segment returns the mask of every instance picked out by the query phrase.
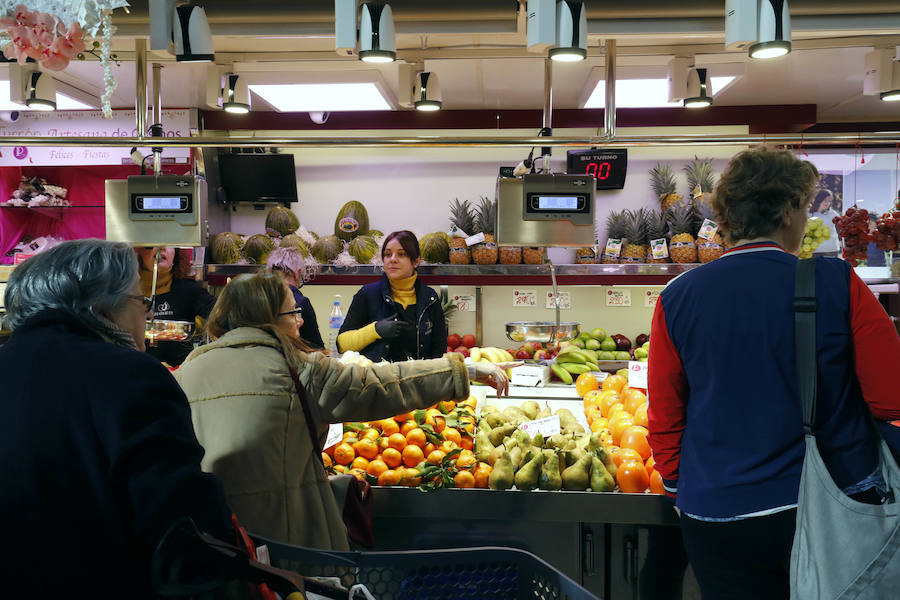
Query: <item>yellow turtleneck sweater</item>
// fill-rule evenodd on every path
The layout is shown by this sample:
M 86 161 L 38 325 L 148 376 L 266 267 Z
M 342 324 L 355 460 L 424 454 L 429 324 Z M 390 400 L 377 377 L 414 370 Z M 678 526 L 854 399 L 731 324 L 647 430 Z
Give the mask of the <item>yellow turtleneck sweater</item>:
M 368 325 L 356 330 L 345 331 L 339 335 L 337 341 L 338 347 L 341 352 L 352 351 L 360 352 L 371 344 L 381 338 L 375 330 L 375 321 Z M 390 280 L 393 300 L 405 309 L 409 306 L 416 303 L 415 283 L 418 275 L 414 272 L 411 277 L 395 280 Z
M 173 278 L 173 273 L 171 269 L 167 270 L 158 269 L 157 276 L 156 293 L 157 295 L 166 293 L 170 291 Z M 153 277 L 153 269 L 142 269 L 139 272 L 141 283 L 141 289 L 144 296 L 151 296 Z

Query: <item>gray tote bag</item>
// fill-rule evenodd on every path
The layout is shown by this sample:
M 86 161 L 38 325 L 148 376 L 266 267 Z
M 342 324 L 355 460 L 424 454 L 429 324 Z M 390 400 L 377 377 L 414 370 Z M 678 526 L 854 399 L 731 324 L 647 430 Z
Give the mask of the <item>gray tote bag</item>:
M 796 528 L 792 549 L 790 571 L 790 593 L 793 600 L 828 600 L 832 599 L 881 600 L 900 597 L 900 501 L 900 469 L 873 421 L 873 433 L 879 440 L 881 467 L 889 490 L 886 504 L 875 505 L 858 502 L 845 495 L 835 484 L 820 455 L 812 425 L 815 421 L 816 378 L 816 335 L 815 258 L 798 262 L 794 306 L 795 311 L 797 367 L 803 408 L 806 448 L 800 483 Z

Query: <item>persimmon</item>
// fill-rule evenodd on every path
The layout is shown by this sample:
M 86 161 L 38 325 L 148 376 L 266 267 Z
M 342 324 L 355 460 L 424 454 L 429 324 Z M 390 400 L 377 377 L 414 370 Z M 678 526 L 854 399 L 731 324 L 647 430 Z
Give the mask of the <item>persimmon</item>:
M 643 464 L 641 456 L 635 450 L 628 448 L 623 448 L 616 446 L 611 446 L 608 450 L 613 460 L 617 467 L 627 461 L 639 461 Z
M 579 396 L 584 397 L 588 392 L 599 389 L 600 385 L 595 376 L 594 373 L 589 371 L 590 372 L 579 374 L 575 382 L 575 391 Z
M 645 462 L 645 467 L 649 473 L 654 470 L 655 470 L 655 458 L 651 455 Z
M 402 465 L 402 456 L 400 451 L 394 448 L 386 448 L 381 454 L 381 459 L 392 469 Z
M 601 383 L 601 391 L 613 390 L 618 394 L 627 385 L 627 380 L 623 376 L 617 375 L 610 375 Z
M 658 471 L 654 470 L 649 474 L 649 486 L 651 493 L 661 495 L 665 495 L 665 491 L 663 482 L 661 474 Z
M 420 448 L 424 448 L 426 446 L 427 442 L 426 436 L 424 432 L 421 428 L 416 427 L 416 428 L 409 430 L 406 434 L 406 443 L 412 445 L 417 446 Z
M 406 447 L 407 443 L 406 437 L 402 433 L 396 432 L 398 433 L 391 434 L 388 439 L 388 446 L 402 452 L 402 450 Z
M 461 488 L 471 488 L 475 487 L 475 478 L 474 474 L 466 470 L 461 470 L 453 477 L 454 487 Z
M 380 474 L 378 477 L 378 485 L 383 486 L 389 486 L 398 485 L 401 481 L 404 473 L 398 470 L 388 469 Z
M 616 476 L 616 480 L 621 490 L 626 493 L 643 493 L 648 487 L 650 483 L 650 479 L 644 466 L 642 461 L 638 460 L 625 460 L 618 468 Z
M 625 412 L 623 412 L 609 420 L 609 430 L 612 436 L 613 441 L 616 445 L 620 445 L 620 438 L 625 429 L 633 425 L 633 417 Z
M 346 442 L 342 442 L 335 447 L 334 456 L 335 462 L 341 465 L 349 465 L 355 457 L 355 452 L 352 446 Z
M 644 427 L 633 425 L 624 429 L 619 438 L 618 445 L 623 448 L 629 448 L 634 450 L 640 454 L 642 464 L 650 457 L 652 452 L 649 444 L 647 440 L 648 431 Z
M 589 408 L 594 407 L 599 408 L 599 403 L 603 397 L 603 392 L 598 389 L 588 391 L 583 398 L 583 405 L 586 412 Z
M 604 418 L 601 411 L 599 407 L 591 406 L 586 409 L 585 414 L 588 423 L 592 425 L 596 421 Z
M 644 427 L 648 427 L 648 410 L 649 404 L 646 402 L 636 409 L 634 413 L 634 421 L 636 425 L 639 425 Z
M 404 465 L 408 467 L 414 467 L 421 463 L 425 458 L 421 448 L 415 445 L 408 445 L 402 449 L 402 460 Z
M 620 394 L 621 400 L 629 413 L 634 414 L 638 407 L 648 401 L 646 395 L 639 390 L 632 388 L 627 388 Z
M 594 420 L 590 425 L 591 431 L 596 432 L 606 430 L 608 430 L 609 421 L 610 420 L 604 417 L 599 418 Z

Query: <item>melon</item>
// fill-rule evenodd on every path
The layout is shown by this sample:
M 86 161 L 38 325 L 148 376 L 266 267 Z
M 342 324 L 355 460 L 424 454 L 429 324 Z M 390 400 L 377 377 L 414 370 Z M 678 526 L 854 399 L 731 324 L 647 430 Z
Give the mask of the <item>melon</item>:
M 350 201 L 343 206 L 338 213 L 335 221 L 334 234 L 338 238 L 349 242 L 357 236 L 366 234 L 369 230 L 369 219 L 367 211 L 362 203 L 355 201 Z
M 268 212 L 265 223 L 266 233 L 272 236 L 284 236 L 296 232 L 300 225 L 299 219 L 295 213 L 289 209 L 283 206 L 276 206 Z
M 300 236 L 294 233 L 284 235 L 279 244 L 279 248 L 283 248 L 294 247 L 298 249 L 303 257 L 310 257 L 310 252 L 307 245 Z
M 368 232 L 368 235 L 374 238 L 380 238 L 384 237 L 384 233 L 382 231 L 373 229 Z
M 319 263 L 326 264 L 333 261 L 340 254 L 343 249 L 343 242 L 337 237 L 332 235 L 319 238 L 315 243 L 311 249 L 311 254 Z
M 274 241 L 268 236 L 264 234 L 256 234 L 249 237 L 242 248 L 242 253 L 248 262 L 255 264 L 264 264 L 269 254 L 275 247 Z
M 368 235 L 362 235 L 355 238 L 349 243 L 348 252 L 359 264 L 367 264 L 371 262 L 378 250 L 378 245 L 374 238 Z
M 449 261 L 449 246 L 447 240 L 439 233 L 429 233 L 422 238 L 419 244 L 421 255 L 424 261 L 428 263 L 445 263 Z
M 210 252 L 213 264 L 232 264 L 240 260 L 243 241 L 239 234 L 232 232 L 223 232 L 214 236 L 210 242 Z

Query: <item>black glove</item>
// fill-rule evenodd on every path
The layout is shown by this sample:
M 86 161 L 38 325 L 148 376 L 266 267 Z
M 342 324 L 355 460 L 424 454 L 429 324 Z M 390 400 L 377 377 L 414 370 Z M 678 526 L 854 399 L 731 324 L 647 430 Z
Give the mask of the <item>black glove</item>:
M 390 340 L 394 340 L 411 334 L 413 330 L 412 324 L 403 320 L 399 320 L 395 317 L 389 317 L 376 322 L 375 327 L 376 333 L 383 339 Z

